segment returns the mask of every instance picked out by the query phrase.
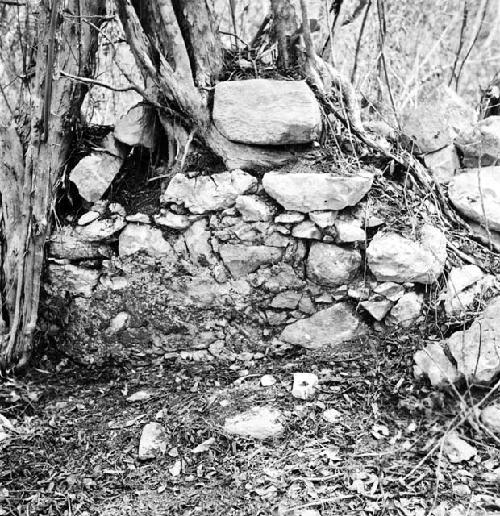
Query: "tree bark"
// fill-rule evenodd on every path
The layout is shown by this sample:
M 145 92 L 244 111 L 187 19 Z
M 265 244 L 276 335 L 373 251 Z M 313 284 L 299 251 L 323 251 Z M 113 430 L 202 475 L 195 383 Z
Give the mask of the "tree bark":
M 37 21 L 37 43 L 35 73 L 30 83 L 28 100 L 18 107 L 19 116 L 9 128 L 3 130 L 0 140 L 0 190 L 2 198 L 2 271 L 0 369 L 20 368 L 27 364 L 31 354 L 39 304 L 40 281 L 44 260 L 44 246 L 50 227 L 50 218 L 54 194 L 70 152 L 74 126 L 79 117 L 81 104 L 85 91 L 83 86 L 60 74 L 59 70 L 78 76 L 89 76 L 93 68 L 93 60 L 97 45 L 97 24 L 105 12 L 105 0 L 68 0 L 64 6 L 57 0 L 52 0 L 51 7 L 47 0 L 40 3 Z
M 293 53 L 291 46 L 291 37 L 298 31 L 298 25 L 294 8 L 290 0 L 271 0 L 271 7 L 273 15 L 273 23 L 278 49 L 278 65 L 285 69 L 295 64 Z
M 164 108 L 165 113 L 160 119 L 177 116 L 190 130 L 196 130 L 197 134 L 211 150 L 221 157 L 229 168 L 267 168 L 280 165 L 293 158 L 293 154 L 286 150 L 271 150 L 267 148 L 233 143 L 225 138 L 212 123 L 207 92 L 219 78 L 222 67 L 222 58 L 212 16 L 206 0 L 152 0 L 140 4 L 140 9 L 130 0 L 117 0 L 119 15 L 125 30 L 126 38 L 143 73 L 152 85 L 148 94 Z M 168 134 L 168 124 L 163 125 Z M 210 49 L 216 49 L 212 56 Z

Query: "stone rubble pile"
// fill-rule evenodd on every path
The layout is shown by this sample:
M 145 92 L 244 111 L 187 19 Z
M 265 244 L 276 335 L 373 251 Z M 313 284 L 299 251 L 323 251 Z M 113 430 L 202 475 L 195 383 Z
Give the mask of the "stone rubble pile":
M 220 357 L 239 331 L 263 350 L 269 343 L 301 346 L 308 349 L 332 348 L 368 334 L 371 325 L 376 329 L 411 326 L 420 319 L 425 302 L 424 290 L 444 277 L 447 260 L 447 241 L 444 232 L 429 223 L 416 225 L 413 232 L 404 235 L 385 227 L 384 217 L 366 201 L 374 182 L 374 170 L 323 169 L 304 163 L 259 175 L 236 169 L 209 174 L 175 173 L 161 196 L 161 209 L 154 216 L 126 212 L 122 206 L 101 200 L 132 146 L 153 147 L 156 134 L 145 106 L 136 105 L 116 122 L 113 137 L 108 136 L 101 147 L 79 163 L 69 176 L 91 207 L 73 227 L 65 226 L 54 232 L 50 241 L 47 289 L 55 295 L 76 297 L 81 305 L 137 285 L 132 274 L 134 262 L 154 264 L 155 271 L 141 274 L 141 285 L 153 299 L 144 299 L 136 292 L 128 302 L 124 297 L 111 318 L 137 309 L 160 310 L 161 306 L 177 310 L 172 327 L 163 323 L 147 330 L 167 350 L 177 340 L 183 343 L 183 356 L 199 360 Z M 415 140 L 439 180 L 448 182 L 450 200 L 457 210 L 479 226 L 486 221 L 492 235 L 500 231 L 500 167 L 493 166 L 456 174 L 458 156 L 454 147 L 484 134 L 490 144 L 487 152 L 493 156 L 495 121 L 477 123 L 475 114 L 448 90 L 440 90 L 439 110 L 426 103 L 405 119 L 405 128 Z M 305 82 L 260 80 L 218 84 L 215 92 L 214 121 L 221 132 L 233 141 L 263 145 L 311 143 L 320 136 L 321 120 L 318 104 Z M 436 386 L 462 378 L 485 383 L 500 371 L 492 321 L 500 305 L 493 303 L 471 328 L 441 343 L 432 342 L 416 356 L 416 374 L 428 376 Z M 441 301 L 448 316 L 459 316 L 472 307 L 475 301 L 495 285 L 495 279 L 473 265 L 450 271 Z M 141 321 L 121 315 L 128 322 L 110 333 L 125 341 L 141 334 Z M 210 311 L 212 319 L 202 330 L 192 318 L 199 311 Z M 229 312 L 246 316 L 255 325 L 243 328 L 236 318 L 221 322 Z M 475 347 L 477 334 L 486 330 L 481 351 Z M 472 367 L 470 359 L 476 352 L 481 368 Z M 251 87 L 253 94 L 240 94 Z M 245 103 L 236 109 L 235 102 Z

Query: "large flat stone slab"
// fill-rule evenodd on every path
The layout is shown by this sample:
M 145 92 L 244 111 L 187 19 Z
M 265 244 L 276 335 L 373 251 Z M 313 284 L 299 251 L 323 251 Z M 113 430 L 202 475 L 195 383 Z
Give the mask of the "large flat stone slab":
M 373 175 L 367 172 L 356 176 L 339 176 L 332 173 L 325 174 L 310 172 L 289 173 L 285 172 L 271 172 L 264 175 L 262 183 L 266 192 L 287 210 L 305 213 L 313 211 L 340 210 L 348 206 L 354 206 L 362 199 L 371 188 L 373 180 Z
M 457 210 L 467 217 L 479 223 L 484 223 L 486 214 L 486 222 L 491 230 L 500 231 L 500 166 L 493 166 L 480 169 L 473 169 L 469 172 L 463 173 L 450 180 L 448 192 L 450 200 Z
M 281 334 L 281 338 L 283 341 L 309 349 L 317 349 L 334 347 L 357 336 L 365 333 L 366 329 L 359 320 L 353 313 L 349 305 L 345 303 L 339 303 L 329 308 L 320 311 L 308 318 L 299 320 L 285 327 Z
M 304 144 L 319 139 L 322 127 L 321 114 L 318 103 L 312 91 L 304 81 L 278 81 L 266 79 L 253 79 L 244 81 L 228 81 L 218 83 L 215 89 L 213 115 L 214 124 L 225 137 L 234 142 L 256 145 Z
M 162 197 L 162 201 L 167 203 L 172 202 L 183 204 L 193 213 L 200 214 L 212 211 L 221 210 L 233 206 L 239 196 L 246 193 L 257 185 L 257 180 L 249 174 L 239 170 L 213 174 L 209 176 L 204 176 L 193 178 L 189 178 L 182 174 L 176 174 L 172 179 Z

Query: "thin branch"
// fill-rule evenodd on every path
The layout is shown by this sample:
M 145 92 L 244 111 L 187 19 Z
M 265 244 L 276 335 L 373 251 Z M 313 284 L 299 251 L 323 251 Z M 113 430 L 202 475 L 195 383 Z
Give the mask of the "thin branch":
M 450 87 L 452 83 L 455 82 L 455 90 L 457 87 L 458 81 L 457 72 L 457 68 L 460 57 L 461 52 L 464 44 L 465 32 L 467 24 L 468 18 L 469 9 L 468 4 L 468 0 L 464 0 L 464 4 L 462 18 L 462 22 L 460 31 L 459 44 L 457 49 L 450 79 L 448 84 Z
M 361 48 L 361 44 L 362 38 L 364 33 L 369 12 L 372 4 L 372 0 L 368 0 L 363 17 L 356 45 L 354 61 L 353 69 L 351 73 L 351 83 L 355 83 L 356 74 L 358 62 L 359 54 Z

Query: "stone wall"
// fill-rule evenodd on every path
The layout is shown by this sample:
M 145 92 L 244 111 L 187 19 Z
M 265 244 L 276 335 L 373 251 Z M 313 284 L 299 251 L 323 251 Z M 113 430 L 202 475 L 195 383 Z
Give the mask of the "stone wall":
M 380 184 L 381 172 L 352 160 L 352 164 L 302 158 L 294 164 L 268 172 L 191 168 L 170 178 L 161 194 L 160 207 L 153 213 L 129 212 L 120 204 L 102 199 L 133 148 L 152 149 L 157 136 L 144 106 L 138 105 L 117 121 L 114 132 L 76 166 L 70 175 L 88 208 L 79 219 L 56 230 L 49 243 L 43 330 L 60 349 L 85 362 L 154 355 L 160 359 L 179 355 L 196 360 L 257 356 L 281 347 L 298 346 L 310 349 L 332 349 L 373 332 L 419 324 L 427 292 L 443 287 L 443 273 L 459 279 L 467 273 L 468 281 L 454 280 L 455 285 L 446 287 L 435 305 L 454 318 L 469 308 L 495 281 L 478 269 L 450 268 L 445 233 L 430 222 L 434 218 L 424 199 L 410 198 L 422 214 L 403 221 L 396 205 L 389 220 L 386 208 L 397 194 L 408 204 L 406 189 L 386 180 Z M 318 117 L 304 118 L 300 129 L 289 114 L 274 112 L 266 130 L 278 132 L 287 143 L 303 143 L 306 134 L 313 144 L 318 135 Z M 450 198 L 457 208 L 475 221 L 480 216 L 466 209 L 459 187 L 469 176 L 461 173 L 450 182 Z M 237 127 L 248 139 L 253 133 L 262 145 L 257 117 L 239 117 Z M 228 111 L 223 117 L 221 106 L 219 120 L 229 134 L 235 124 Z M 304 83 L 293 95 L 304 95 L 303 107 L 315 102 Z M 260 81 L 261 102 L 251 105 L 266 112 L 266 81 Z M 439 144 L 449 148 L 458 136 L 450 130 Z M 268 101 L 273 102 L 280 81 L 271 82 Z M 239 93 L 231 102 L 244 101 Z M 229 96 L 231 89 L 221 88 Z

